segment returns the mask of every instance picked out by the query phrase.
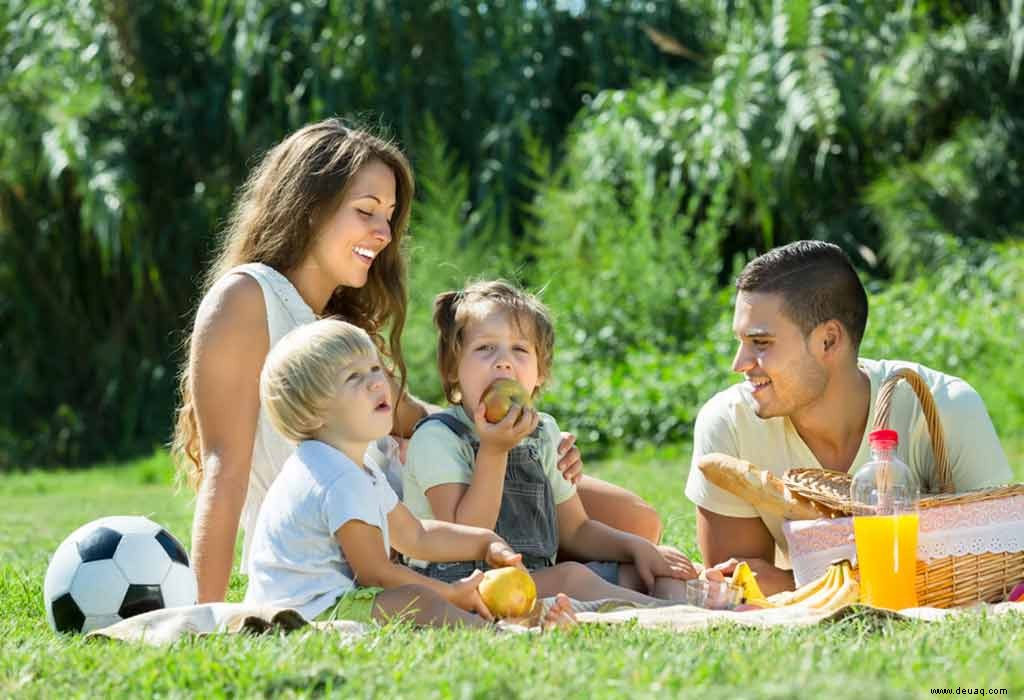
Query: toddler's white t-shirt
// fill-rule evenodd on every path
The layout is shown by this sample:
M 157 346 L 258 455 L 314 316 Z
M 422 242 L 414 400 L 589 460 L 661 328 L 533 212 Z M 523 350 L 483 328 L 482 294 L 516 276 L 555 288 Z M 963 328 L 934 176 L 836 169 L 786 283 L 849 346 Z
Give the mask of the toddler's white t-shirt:
M 322 442 L 311 440 L 300 443 L 270 487 L 261 506 L 252 538 L 250 558 L 250 575 L 245 603 L 293 608 L 310 621 L 334 604 L 338 597 L 359 585 L 334 535 L 349 520 L 358 520 L 379 528 L 382 532 L 385 557 L 391 552 L 387 516 L 398 503 L 398 498 L 383 473 L 374 466 L 361 467 L 335 448 Z

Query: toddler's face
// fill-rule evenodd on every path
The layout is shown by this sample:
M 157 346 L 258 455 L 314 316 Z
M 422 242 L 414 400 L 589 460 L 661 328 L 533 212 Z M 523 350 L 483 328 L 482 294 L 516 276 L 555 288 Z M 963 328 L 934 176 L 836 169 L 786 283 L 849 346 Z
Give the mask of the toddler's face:
M 334 395 L 327 409 L 324 431 L 338 439 L 350 442 L 369 442 L 389 434 L 393 424 L 393 401 L 390 380 L 377 356 L 358 358 L 345 365 L 337 377 Z
M 462 395 L 462 404 L 467 413 L 472 416 L 483 392 L 494 380 L 501 378 L 516 379 L 531 396 L 543 378 L 539 376 L 537 350 L 529 323 L 517 324 L 515 318 L 506 312 L 494 310 L 468 322 L 464 330 L 463 346 L 457 372 L 459 385 Z

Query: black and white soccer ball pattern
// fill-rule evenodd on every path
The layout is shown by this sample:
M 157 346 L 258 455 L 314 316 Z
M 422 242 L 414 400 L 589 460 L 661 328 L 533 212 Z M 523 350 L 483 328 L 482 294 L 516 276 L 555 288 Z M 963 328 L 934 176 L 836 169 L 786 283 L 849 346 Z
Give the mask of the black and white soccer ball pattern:
M 128 617 L 160 608 L 193 605 L 197 602 L 197 583 L 186 553 L 179 541 L 157 523 L 140 516 L 114 516 L 95 520 L 79 528 L 64 540 L 53 555 L 47 570 L 44 586 L 44 599 L 49 625 L 58 632 L 87 632 L 107 626 Z

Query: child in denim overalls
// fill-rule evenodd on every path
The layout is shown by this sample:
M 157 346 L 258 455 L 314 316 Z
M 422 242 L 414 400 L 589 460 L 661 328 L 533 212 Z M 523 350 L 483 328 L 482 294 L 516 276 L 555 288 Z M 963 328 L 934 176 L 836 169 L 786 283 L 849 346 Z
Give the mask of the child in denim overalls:
M 480 399 L 485 389 L 498 378 L 514 379 L 534 396 L 549 375 L 554 342 L 553 326 L 547 310 L 537 298 L 504 281 L 474 283 L 462 291 L 440 294 L 435 302 L 434 322 L 439 331 L 438 360 L 444 390 L 453 407 L 422 420 L 410 442 L 403 480 L 405 502 L 416 516 L 494 529 L 521 555 L 543 598 L 561 590 L 580 601 L 613 598 L 653 604 L 656 598 L 682 600 L 683 580 L 696 577 L 696 568 L 676 549 L 654 545 L 640 537 L 613 528 L 589 518 L 573 486 L 558 472 L 556 450 L 561 435 L 553 417 L 514 405 L 503 421 L 488 423 Z M 434 578 L 453 582 L 487 566 L 481 561 L 440 563 L 413 560 L 411 565 Z M 558 551 L 592 564 L 555 563 Z

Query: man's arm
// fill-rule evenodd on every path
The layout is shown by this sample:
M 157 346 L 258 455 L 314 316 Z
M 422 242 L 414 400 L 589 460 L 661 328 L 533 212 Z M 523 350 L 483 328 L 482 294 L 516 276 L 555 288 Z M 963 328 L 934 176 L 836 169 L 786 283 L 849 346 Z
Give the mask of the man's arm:
M 792 590 L 795 585 L 792 572 L 774 567 L 775 543 L 771 533 L 759 517 L 745 518 L 725 516 L 697 506 L 697 541 L 705 566 L 717 568 L 729 575 L 739 561 L 747 561 L 757 576 L 758 584 L 766 595 L 785 590 Z
M 950 383 L 946 391 L 936 399 L 944 429 L 945 443 L 952 471 L 952 479 L 955 492 L 999 486 L 1012 481 L 1013 476 L 1007 459 L 983 400 L 976 390 L 964 381 L 958 380 Z M 925 453 L 930 456 L 930 443 Z

